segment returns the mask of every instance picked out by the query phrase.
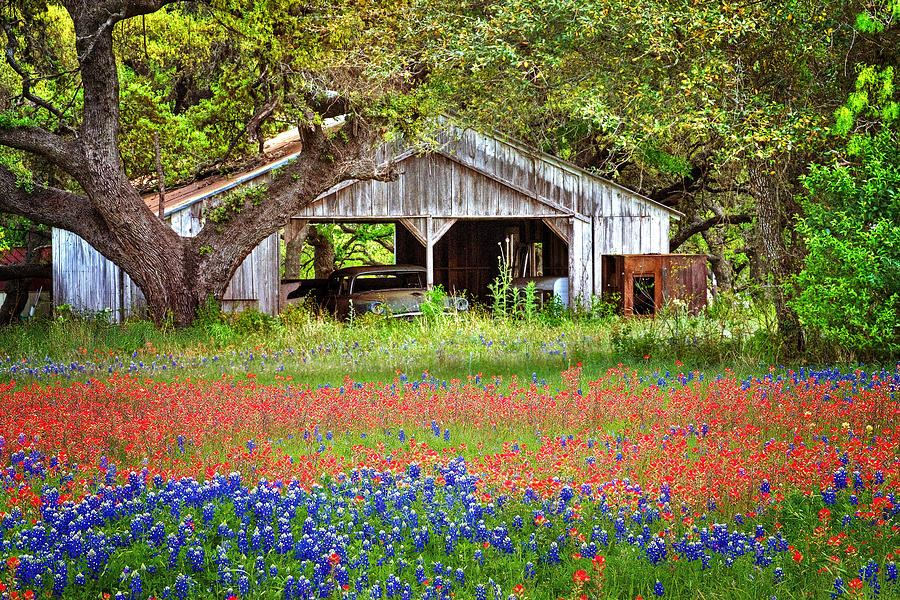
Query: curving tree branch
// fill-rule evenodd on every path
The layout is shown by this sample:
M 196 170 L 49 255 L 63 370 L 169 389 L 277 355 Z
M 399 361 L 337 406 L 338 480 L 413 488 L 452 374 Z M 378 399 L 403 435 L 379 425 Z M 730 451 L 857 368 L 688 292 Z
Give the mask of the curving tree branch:
M 48 226 L 68 230 L 91 242 L 98 250 L 112 260 L 122 259 L 123 255 L 113 235 L 102 216 L 95 210 L 87 197 L 48 186 L 30 183 L 26 186 L 19 183 L 14 173 L 10 172 L 7 168 L 0 166 L 0 211 L 19 215 Z
M 746 213 L 740 213 L 742 214 L 717 216 L 701 221 L 693 223 L 682 228 L 670 239 L 669 252 L 673 252 L 694 235 L 708 230 L 716 225 L 725 224 L 744 224 L 752 222 L 753 216 Z
M 72 140 L 63 137 L 40 127 L 27 126 L 23 127 L 0 128 L 0 145 L 36 154 L 46 159 L 69 172 L 78 170 L 83 166 L 80 159 L 81 154 Z

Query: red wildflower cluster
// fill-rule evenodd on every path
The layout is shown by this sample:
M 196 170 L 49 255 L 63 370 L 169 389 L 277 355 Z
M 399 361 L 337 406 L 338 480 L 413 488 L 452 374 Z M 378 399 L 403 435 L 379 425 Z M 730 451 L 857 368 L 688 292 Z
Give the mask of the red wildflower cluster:
M 348 380 L 343 386 L 318 389 L 292 385 L 264 386 L 250 380 L 156 382 L 125 377 L 61 387 L 5 385 L 0 392 L 0 405 L 17 409 L 0 411 L 0 430 L 5 433 L 4 461 L 20 451 L 43 453 L 50 470 L 71 472 L 71 493 L 78 496 L 102 478 L 145 468 L 147 476 L 208 478 L 236 470 L 253 477 L 315 485 L 324 474 L 339 478 L 356 465 L 397 472 L 414 462 L 424 469 L 465 453 L 474 470 L 483 474 L 482 493 L 550 495 L 567 485 L 588 486 L 611 503 L 634 504 L 643 493 L 665 493 L 672 502 L 695 506 L 710 501 L 758 506 L 781 502 L 786 490 L 815 494 L 834 485 L 834 473 L 843 467 L 868 488 L 875 482 L 885 491 L 899 488 L 900 407 L 891 383 L 796 380 L 742 382 L 730 377 L 706 383 L 684 379 L 660 386 L 641 383 L 639 373 L 620 368 L 578 390 L 578 369 L 565 373 L 565 390 L 555 393 L 533 383 L 522 387 L 514 377 L 506 386 L 497 378 L 483 386 L 475 382 L 395 381 L 387 384 L 357 384 Z M 26 486 L 7 494 L 8 503 L 37 511 L 41 500 Z M 861 515 L 881 513 L 889 499 L 877 493 L 869 505 L 859 505 Z M 453 439 L 449 430 L 463 430 L 481 440 L 475 449 Z M 697 515 L 666 513 L 663 518 L 689 526 Z M 823 522 L 830 517 L 825 509 L 818 515 Z M 622 424 L 614 431 L 606 431 L 610 423 Z

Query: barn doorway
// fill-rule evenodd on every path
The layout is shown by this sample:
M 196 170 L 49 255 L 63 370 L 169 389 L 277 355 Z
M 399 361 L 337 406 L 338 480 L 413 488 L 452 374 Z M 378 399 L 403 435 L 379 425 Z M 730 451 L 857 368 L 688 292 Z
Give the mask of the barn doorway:
M 483 302 L 489 300 L 489 286 L 499 274 L 501 255 L 510 265 L 514 277 L 532 277 L 537 276 L 568 277 L 568 251 L 566 243 L 540 219 L 458 219 L 434 245 L 433 253 L 435 285 L 441 285 L 447 291 L 457 293 L 465 292 L 472 299 Z M 396 228 L 396 263 L 424 265 L 426 258 L 424 245 L 402 225 Z

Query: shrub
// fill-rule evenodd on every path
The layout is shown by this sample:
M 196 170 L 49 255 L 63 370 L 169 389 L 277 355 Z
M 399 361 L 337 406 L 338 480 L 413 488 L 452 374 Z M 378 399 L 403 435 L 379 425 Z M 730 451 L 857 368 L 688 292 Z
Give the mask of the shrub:
M 900 188 L 900 145 L 888 130 L 875 136 L 861 135 L 850 139 L 847 150 L 852 160 L 846 164 L 814 166 L 804 181 L 806 193 L 800 198 L 806 215 L 799 223 L 808 250 L 803 269 L 796 279 L 800 292 L 793 305 L 805 326 L 819 330 L 824 338 L 867 357 L 897 355 L 900 351 L 900 207 L 895 192 Z
M 255 308 L 249 307 L 239 313 L 233 318 L 234 330 L 238 333 L 268 332 L 275 328 L 278 324 L 278 319 L 270 315 L 261 312 Z
M 433 288 L 427 291 L 425 301 L 421 303 L 420 307 L 424 318 L 430 321 L 436 321 L 444 316 L 448 303 L 448 295 L 441 285 L 435 285 Z

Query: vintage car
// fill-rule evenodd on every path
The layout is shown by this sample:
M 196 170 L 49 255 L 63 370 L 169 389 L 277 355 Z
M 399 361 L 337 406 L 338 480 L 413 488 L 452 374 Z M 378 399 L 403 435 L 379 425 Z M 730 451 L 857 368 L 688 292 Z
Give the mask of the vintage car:
M 408 265 L 375 265 L 343 268 L 335 271 L 325 280 L 319 280 L 319 285 L 312 285 L 307 281 L 287 296 L 289 301 L 309 294 L 324 309 L 342 319 L 369 314 L 384 315 L 392 317 L 410 317 L 422 314 L 422 305 L 427 299 L 426 271 L 423 267 Z M 468 310 L 468 301 L 461 297 L 448 298 L 445 308 L 460 311 Z

